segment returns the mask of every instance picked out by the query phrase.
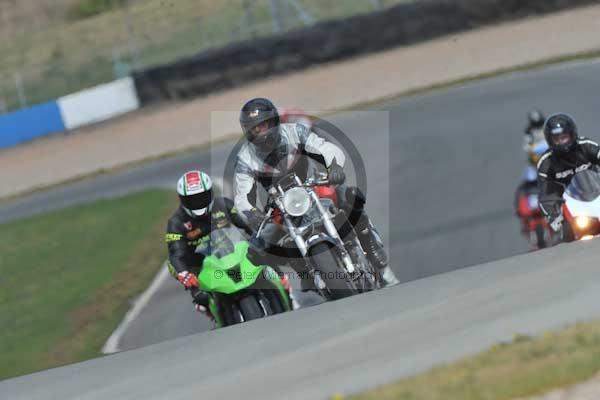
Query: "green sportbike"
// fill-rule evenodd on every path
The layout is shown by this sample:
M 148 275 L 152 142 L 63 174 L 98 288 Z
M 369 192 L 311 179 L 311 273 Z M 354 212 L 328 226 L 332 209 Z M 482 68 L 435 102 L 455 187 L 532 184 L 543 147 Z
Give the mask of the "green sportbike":
M 199 282 L 199 289 L 209 294 L 209 309 L 215 320 L 216 327 L 222 327 L 292 310 L 292 303 L 290 299 L 289 292 L 282 279 L 273 268 L 263 265 L 255 265 L 249 260 L 248 255 L 250 244 L 235 227 L 227 227 L 214 230 L 207 239 L 200 243 L 195 252 L 205 254 L 201 271 L 198 276 Z

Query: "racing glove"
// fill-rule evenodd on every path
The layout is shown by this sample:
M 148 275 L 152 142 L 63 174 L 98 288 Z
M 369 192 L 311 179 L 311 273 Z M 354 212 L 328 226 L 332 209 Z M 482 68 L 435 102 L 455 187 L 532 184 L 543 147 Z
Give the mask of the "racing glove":
M 192 289 L 192 294 L 194 306 L 195 310 L 203 314 L 211 320 L 214 321 L 214 317 L 210 311 L 209 307 L 209 303 L 210 297 L 206 292 L 196 289 Z
M 265 214 L 256 208 L 251 209 L 253 210 L 243 212 L 247 220 L 247 224 L 254 232 L 258 231 L 259 228 L 265 217 Z
M 186 271 L 181 271 L 183 272 L 178 273 L 177 278 L 182 285 L 187 289 L 193 288 L 198 286 L 198 280 L 196 275 L 190 272 Z
M 328 170 L 329 183 L 333 185 L 337 185 L 342 184 L 345 182 L 345 174 L 343 168 L 344 167 L 339 166 L 334 158 Z

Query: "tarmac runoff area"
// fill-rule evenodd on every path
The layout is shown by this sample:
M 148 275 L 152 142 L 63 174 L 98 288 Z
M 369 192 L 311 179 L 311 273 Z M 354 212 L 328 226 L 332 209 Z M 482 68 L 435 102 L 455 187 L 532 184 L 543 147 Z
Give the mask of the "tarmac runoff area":
M 105 357 L 0 382 L 0 393 L 13 400 L 34 399 L 94 400 L 107 398 L 192 399 L 200 396 L 204 399 L 240 398 L 288 399 L 326 398 L 334 393 L 351 393 L 422 371 L 434 365 L 482 350 L 495 342 L 511 340 L 515 332 L 533 334 L 577 321 L 600 317 L 600 285 L 596 256 L 600 248 L 600 241 L 593 240 L 566 245 L 422 279 L 387 289 L 231 327 L 189 336 Z

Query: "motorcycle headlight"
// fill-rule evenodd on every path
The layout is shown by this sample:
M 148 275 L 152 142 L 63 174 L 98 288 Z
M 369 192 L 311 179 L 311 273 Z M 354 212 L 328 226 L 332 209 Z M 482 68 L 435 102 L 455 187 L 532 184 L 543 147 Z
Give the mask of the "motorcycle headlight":
M 296 217 L 304 215 L 309 209 L 311 205 L 311 200 L 309 195 L 305 189 L 298 187 L 287 190 L 284 195 L 283 202 L 286 212 L 292 216 Z
M 592 222 L 592 218 L 585 216 L 578 216 L 576 217 L 575 218 L 575 223 L 578 229 L 584 229 L 590 226 Z

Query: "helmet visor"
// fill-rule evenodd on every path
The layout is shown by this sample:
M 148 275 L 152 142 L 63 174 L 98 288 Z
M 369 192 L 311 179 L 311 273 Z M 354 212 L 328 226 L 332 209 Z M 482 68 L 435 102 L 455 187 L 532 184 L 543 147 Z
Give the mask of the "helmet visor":
M 268 135 L 270 130 L 272 126 L 270 120 L 266 120 L 256 124 L 250 125 L 246 127 L 248 138 L 251 142 L 259 141 Z
M 186 208 L 192 211 L 199 210 L 207 208 L 210 204 L 212 200 L 212 189 L 207 191 L 193 195 L 183 196 L 180 195 L 181 204 Z
M 566 132 L 558 134 L 552 135 L 551 140 L 552 138 L 552 143 L 556 146 L 564 146 L 570 144 L 571 140 L 571 135 Z
M 271 121 L 266 121 L 249 130 L 248 135 L 248 140 L 261 150 L 261 151 L 268 152 L 272 151 L 279 143 L 279 127 Z

